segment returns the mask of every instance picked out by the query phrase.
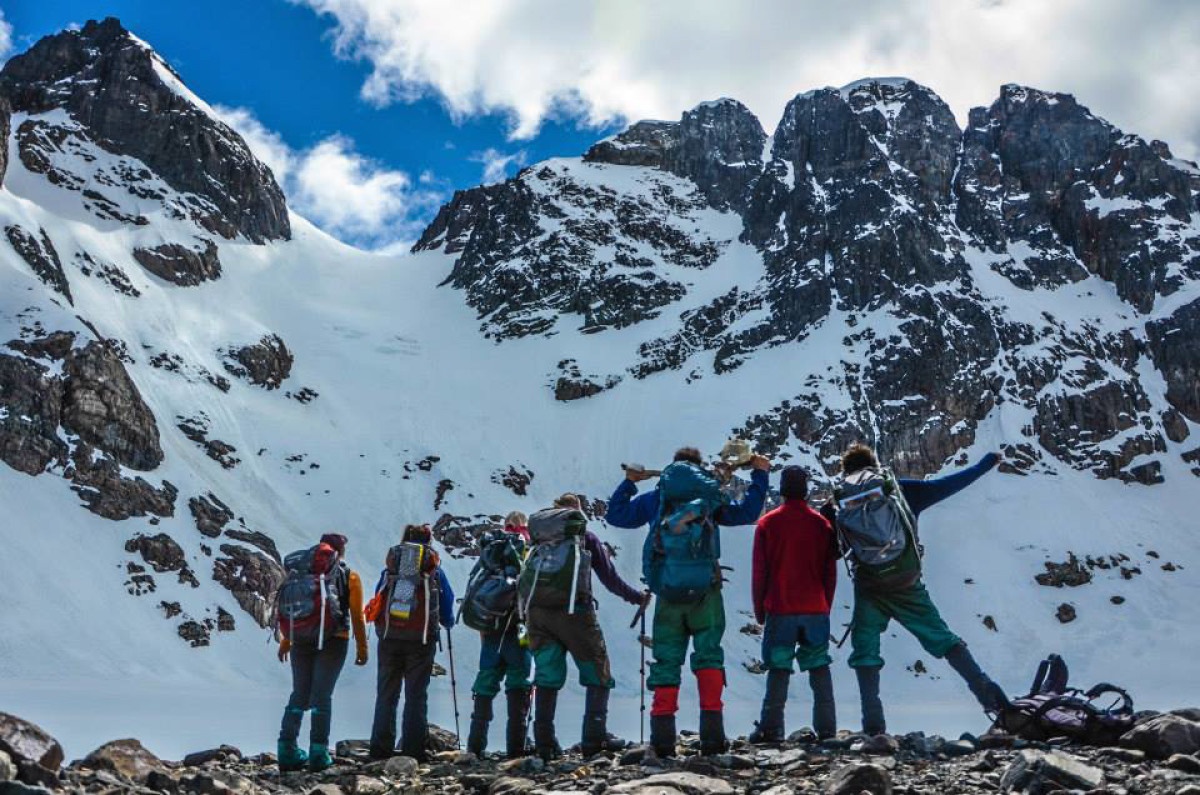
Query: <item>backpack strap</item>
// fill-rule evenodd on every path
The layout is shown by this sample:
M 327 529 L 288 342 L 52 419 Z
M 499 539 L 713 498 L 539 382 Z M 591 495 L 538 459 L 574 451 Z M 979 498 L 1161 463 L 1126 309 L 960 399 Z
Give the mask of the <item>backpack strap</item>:
M 1104 714 L 1115 715 L 1133 715 L 1133 702 L 1131 696 L 1123 689 L 1109 683 L 1102 682 L 1089 689 L 1084 695 L 1091 702 L 1106 694 L 1115 694 L 1120 697 L 1121 707 L 1110 706 L 1104 710 Z
M 1042 692 L 1049 671 L 1050 659 L 1043 659 L 1039 665 L 1029 692 L 1030 696 L 1036 695 Z

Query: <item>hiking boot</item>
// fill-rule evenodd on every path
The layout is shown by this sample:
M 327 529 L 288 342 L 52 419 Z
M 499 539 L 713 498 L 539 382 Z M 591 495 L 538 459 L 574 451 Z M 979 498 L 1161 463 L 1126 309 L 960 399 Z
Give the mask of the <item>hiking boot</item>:
M 580 750 L 584 758 L 590 758 L 605 750 L 607 735 L 606 729 L 609 694 L 608 688 L 596 686 L 589 686 L 586 691 L 585 706 L 581 736 Z
M 766 691 L 762 706 L 760 720 L 756 722 L 756 728 L 749 736 L 749 741 L 754 744 L 778 744 L 784 739 L 784 713 L 791 673 L 787 670 L 773 670 L 768 671 Z
M 964 642 L 960 642 L 949 650 L 944 658 L 964 680 L 984 711 L 990 714 L 997 714 L 1009 705 L 1009 701 L 1001 688 L 983 672 Z
M 307 762 L 307 767 L 310 772 L 319 772 L 327 769 L 333 766 L 334 762 L 327 745 L 314 743 L 310 745 Z
M 506 731 L 506 754 L 509 759 L 520 758 L 528 755 L 527 735 L 531 693 L 527 689 L 507 691 L 508 713 Z
M 836 707 L 833 690 L 832 676 L 829 666 L 823 666 L 809 671 L 809 682 L 813 697 L 813 727 L 818 739 L 824 740 L 835 736 L 837 729 Z
M 474 707 L 471 717 L 466 749 L 476 756 L 481 758 L 486 750 L 488 741 L 488 732 L 493 716 L 493 697 L 475 695 L 474 700 Z
M 864 734 L 875 735 L 886 733 L 886 724 L 882 702 L 880 696 L 880 667 L 861 667 L 855 669 L 859 687 L 863 722 L 862 729 Z
M 308 755 L 298 745 L 295 740 L 289 741 L 279 740 L 277 747 L 277 755 L 280 772 L 295 772 L 303 769 L 308 762 Z
M 562 752 L 556 737 L 554 722 L 557 703 L 558 691 L 545 688 L 537 688 L 535 698 L 535 717 L 533 727 L 534 740 L 536 753 L 544 762 L 548 762 L 560 756 Z
M 650 743 L 656 755 L 660 758 L 670 758 L 676 756 L 677 733 L 675 715 L 650 715 Z
M 730 747 L 725 734 L 723 720 L 723 712 L 715 710 L 701 710 L 700 715 L 699 730 L 701 755 L 708 756 L 726 753 Z

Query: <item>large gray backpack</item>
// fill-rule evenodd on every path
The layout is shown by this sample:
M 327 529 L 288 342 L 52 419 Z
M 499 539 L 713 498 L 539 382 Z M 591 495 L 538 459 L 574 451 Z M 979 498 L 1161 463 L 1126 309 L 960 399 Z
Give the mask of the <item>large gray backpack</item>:
M 844 554 L 852 558 L 857 568 L 866 567 L 874 575 L 887 575 L 908 548 L 916 543 L 916 521 L 893 474 L 888 468 L 866 468 L 839 479 L 835 484 L 834 495 L 838 505 L 837 518 L 837 529 Z
M 530 607 L 561 609 L 573 614 L 580 605 L 592 606 L 591 569 L 591 554 L 586 545 L 586 516 L 577 509 L 553 508 L 540 511 L 529 517 L 528 528 L 532 546 L 523 566 L 518 582 L 521 611 L 524 615 Z

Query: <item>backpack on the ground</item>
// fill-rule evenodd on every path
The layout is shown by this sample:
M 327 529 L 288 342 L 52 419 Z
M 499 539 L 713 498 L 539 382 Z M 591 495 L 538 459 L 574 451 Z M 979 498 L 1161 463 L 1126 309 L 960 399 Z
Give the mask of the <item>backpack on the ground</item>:
M 539 511 L 529 517 L 528 528 L 532 546 L 526 558 L 519 577 L 518 586 L 522 615 L 526 614 L 530 607 L 565 610 L 570 613 L 576 612 L 577 605 L 593 605 L 591 581 L 592 556 L 586 545 L 586 517 L 580 510 L 567 508 L 552 508 Z
M 471 573 L 459 613 L 460 618 L 466 626 L 484 633 L 504 632 L 514 624 L 518 595 L 518 581 L 525 544 L 522 539 L 514 534 L 501 531 L 485 534 L 480 541 L 480 556 Z
M 834 485 L 834 496 L 837 502 L 836 527 L 843 555 L 853 560 L 855 575 L 861 572 L 868 576 L 873 583 L 900 586 L 911 584 L 919 577 L 921 548 L 918 541 L 915 518 L 892 471 L 886 468 L 866 468 L 837 479 Z M 904 555 L 911 548 L 913 554 Z
M 659 494 L 659 514 L 652 526 L 643 555 L 643 578 L 652 593 L 665 601 L 675 603 L 692 603 L 700 600 L 721 582 L 720 565 L 720 541 L 714 514 L 726 501 L 719 482 L 699 467 L 686 462 L 674 462 L 662 471 L 657 489 Z
M 285 578 L 276 595 L 277 632 L 294 644 L 298 641 L 315 642 L 319 649 L 323 649 L 325 640 L 337 632 L 345 629 L 348 585 L 346 571 L 336 550 L 329 544 L 321 543 L 313 547 L 293 552 L 284 559 Z
M 392 547 L 387 554 L 385 568 L 375 592 L 382 597 L 379 613 L 375 620 L 377 634 L 382 638 L 417 640 L 427 644 L 436 630 L 440 608 L 440 583 L 436 580 L 439 561 L 437 553 L 428 545 L 412 542 L 403 542 Z
M 1134 723 L 1132 699 L 1125 690 L 1108 683 L 1101 683 L 1084 692 L 1068 686 L 1068 667 L 1059 655 L 1053 654 L 1040 663 L 1029 694 L 1011 701 L 996 718 L 994 728 L 1028 740 L 1043 741 L 1058 737 L 1066 737 L 1078 742 L 1095 745 L 1115 745 L 1118 739 L 1132 728 Z

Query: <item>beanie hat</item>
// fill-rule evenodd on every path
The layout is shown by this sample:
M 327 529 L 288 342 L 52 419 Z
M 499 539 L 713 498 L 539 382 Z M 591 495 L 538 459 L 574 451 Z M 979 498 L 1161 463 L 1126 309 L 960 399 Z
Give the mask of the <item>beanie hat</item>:
M 808 475 L 802 466 L 790 465 L 783 468 L 780 483 L 780 494 L 785 499 L 806 499 L 808 492 Z
M 347 537 L 343 535 L 335 533 L 328 533 L 321 536 L 320 542 L 328 545 L 335 549 L 339 555 L 344 555 Z

